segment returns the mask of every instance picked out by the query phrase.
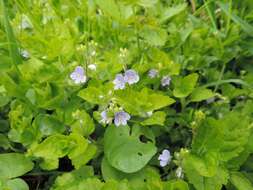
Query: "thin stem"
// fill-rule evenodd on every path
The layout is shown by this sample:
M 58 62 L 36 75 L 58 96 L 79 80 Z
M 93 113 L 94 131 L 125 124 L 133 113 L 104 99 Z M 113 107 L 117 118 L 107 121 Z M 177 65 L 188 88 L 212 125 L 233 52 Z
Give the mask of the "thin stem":
M 226 65 L 226 63 L 224 63 L 221 70 L 218 81 L 221 81 L 223 77 L 225 71 Z M 218 82 L 215 86 L 214 92 L 216 92 L 219 86 L 219 84 Z
M 230 0 L 229 3 L 229 13 L 227 19 L 226 31 L 226 35 L 227 35 L 230 28 L 231 19 L 232 5 L 232 0 Z
M 45 172 L 47 171 L 43 171 L 41 172 L 34 172 L 28 173 L 24 176 L 34 176 L 49 175 L 53 175 L 66 173 L 67 172 L 55 171 L 49 171 Z
M 192 9 L 193 14 L 196 10 L 196 5 L 195 0 L 190 0 L 191 5 Z
M 246 82 L 240 79 L 229 79 L 225 80 L 222 80 L 214 82 L 212 82 L 202 86 L 204 88 L 215 86 L 218 84 L 219 85 L 230 83 L 234 83 L 238 84 L 243 85 L 251 89 L 252 90 L 253 90 L 253 86 L 250 85 Z

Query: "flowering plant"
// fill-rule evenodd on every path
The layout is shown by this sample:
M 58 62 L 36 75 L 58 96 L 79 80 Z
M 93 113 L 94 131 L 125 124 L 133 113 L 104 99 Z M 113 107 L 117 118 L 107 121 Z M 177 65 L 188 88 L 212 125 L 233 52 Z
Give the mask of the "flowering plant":
M 7 190 L 49 189 L 54 190 L 214 190 L 228 189 L 253 190 L 252 180 L 253 168 L 251 163 L 253 151 L 252 139 L 253 113 L 253 68 L 252 64 L 253 52 L 252 0 L 222 0 L 218 1 L 186 0 L 46 0 L 27 1 L 0 0 L 0 167 L 0 189 Z

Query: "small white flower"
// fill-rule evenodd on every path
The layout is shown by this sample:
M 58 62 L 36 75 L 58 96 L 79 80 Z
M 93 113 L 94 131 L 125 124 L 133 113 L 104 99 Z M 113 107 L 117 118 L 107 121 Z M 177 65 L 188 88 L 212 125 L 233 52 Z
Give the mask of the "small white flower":
M 182 167 L 178 167 L 175 172 L 176 173 L 176 177 L 179 178 L 183 178 L 184 176 Z
M 131 118 L 129 114 L 123 111 L 118 111 L 120 112 L 116 112 L 114 116 L 114 123 L 117 127 L 121 125 L 127 125 L 127 121 Z
M 125 48 L 120 48 L 120 52 L 119 56 L 123 58 L 127 56 L 128 50 Z
M 75 84 L 78 84 L 85 83 L 87 78 L 84 73 L 84 71 L 83 67 L 79 66 L 77 66 L 74 71 L 70 74 L 70 78 L 73 80 Z
M 157 76 L 158 72 L 156 69 L 151 69 L 150 71 L 149 69 L 148 76 L 151 78 L 155 78 Z
M 94 64 L 90 64 L 89 66 L 88 64 L 88 68 L 91 70 L 94 70 L 95 72 L 96 68 L 96 65 Z
M 139 76 L 137 72 L 135 70 L 131 69 L 129 70 L 127 70 L 124 75 L 124 79 L 125 81 L 126 82 L 131 85 L 132 84 L 137 83 L 139 80 Z
M 116 90 L 120 89 L 124 89 L 125 87 L 125 83 L 124 76 L 121 74 L 117 74 L 113 82 L 114 84 L 114 89 Z
M 170 163 L 171 159 L 171 155 L 169 150 L 165 149 L 166 150 L 163 150 L 162 154 L 159 155 L 158 159 L 160 162 L 160 166 L 163 167 L 164 167 Z
M 153 111 L 149 111 L 148 113 L 147 111 L 147 114 L 149 117 L 153 115 Z
M 161 85 L 164 87 L 170 85 L 171 77 L 170 77 L 167 75 L 165 76 L 161 79 Z
M 94 49 L 91 53 L 91 56 L 95 56 L 96 55 L 96 51 Z

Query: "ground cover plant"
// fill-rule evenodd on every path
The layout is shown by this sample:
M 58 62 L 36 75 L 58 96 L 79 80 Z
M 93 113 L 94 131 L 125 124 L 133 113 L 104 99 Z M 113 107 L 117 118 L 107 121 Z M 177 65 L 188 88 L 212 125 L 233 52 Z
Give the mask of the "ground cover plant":
M 253 189 L 253 28 L 253 0 L 73 0 L 0 0 L 0 190 L 192 190 L 249 190 Z

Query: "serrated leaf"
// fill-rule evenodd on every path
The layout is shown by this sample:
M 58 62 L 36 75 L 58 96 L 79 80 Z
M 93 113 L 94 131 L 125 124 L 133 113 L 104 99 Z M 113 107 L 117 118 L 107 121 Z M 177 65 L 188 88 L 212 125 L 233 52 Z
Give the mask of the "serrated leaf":
M 173 95 L 178 98 L 183 98 L 188 96 L 193 91 L 198 79 L 198 74 L 194 73 L 193 73 L 189 75 L 188 75 L 183 78 L 178 78 L 174 83 L 175 87 L 173 91 Z
M 159 125 L 163 126 L 165 121 L 166 115 L 166 113 L 161 111 L 158 111 L 154 113 L 153 112 L 152 116 L 151 116 L 147 119 L 141 122 L 141 125 Z
M 144 27 L 141 32 L 140 34 L 146 41 L 149 45 L 154 46 L 162 46 L 166 43 L 167 37 L 167 33 L 164 29 L 153 27 L 149 26 L 151 27 Z
M 193 102 L 199 102 L 205 100 L 206 100 L 215 96 L 215 93 L 212 92 L 212 90 L 204 88 L 199 87 L 199 88 L 194 89 L 194 90 L 191 95 L 190 97 L 190 101 Z
M 232 172 L 230 178 L 231 183 L 239 190 L 253 190 L 253 186 L 249 179 L 246 178 L 242 173 L 238 172 Z
M 187 6 L 184 2 L 183 4 L 179 4 L 172 7 L 167 8 L 162 14 L 160 19 L 162 23 L 163 22 L 164 22 L 169 19 L 185 10 L 187 7 Z

